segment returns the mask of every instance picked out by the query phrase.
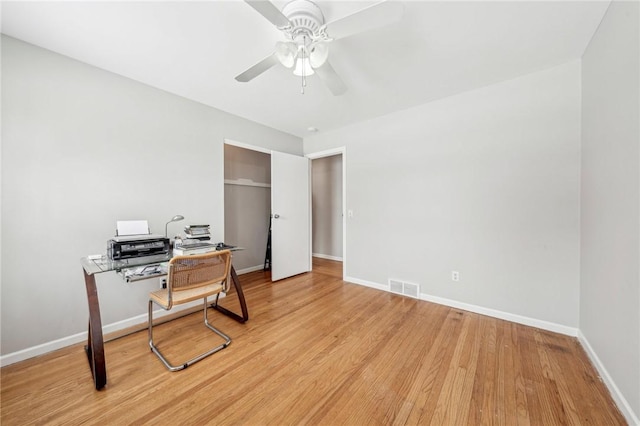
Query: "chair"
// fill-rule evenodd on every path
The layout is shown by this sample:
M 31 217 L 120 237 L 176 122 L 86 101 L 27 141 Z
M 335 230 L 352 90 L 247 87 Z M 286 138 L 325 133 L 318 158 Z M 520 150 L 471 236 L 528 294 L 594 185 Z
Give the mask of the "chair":
M 210 324 L 207 317 L 207 298 L 216 294 L 216 302 L 220 293 L 229 291 L 229 276 L 231 265 L 231 253 L 228 249 L 204 254 L 176 256 L 170 260 L 168 269 L 167 288 L 150 293 L 148 312 L 148 325 L 149 345 L 152 350 L 170 371 L 179 371 L 227 347 L 231 342 L 231 338 Z M 153 303 L 168 311 L 175 305 L 182 304 L 203 298 L 204 304 L 204 325 L 223 338 L 225 342 L 206 352 L 176 366 L 169 363 L 154 343 L 153 338 Z

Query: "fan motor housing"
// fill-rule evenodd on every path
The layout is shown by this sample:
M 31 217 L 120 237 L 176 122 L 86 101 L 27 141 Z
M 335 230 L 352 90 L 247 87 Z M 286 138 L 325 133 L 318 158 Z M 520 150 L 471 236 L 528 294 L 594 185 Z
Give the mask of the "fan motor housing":
M 318 34 L 320 29 L 324 24 L 324 17 L 320 8 L 313 2 L 309 0 L 293 0 L 285 5 L 282 10 L 283 15 L 287 17 L 292 24 L 292 27 L 289 32 L 294 40 L 299 36 L 306 36 L 311 37 Z

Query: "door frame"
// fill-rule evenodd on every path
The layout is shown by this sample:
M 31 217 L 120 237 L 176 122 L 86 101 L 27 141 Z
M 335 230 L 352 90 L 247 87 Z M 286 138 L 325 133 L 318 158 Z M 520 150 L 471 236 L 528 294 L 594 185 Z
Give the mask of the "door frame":
M 269 149 L 262 147 L 241 142 L 235 141 L 230 139 L 224 138 L 223 145 L 223 154 L 224 152 L 224 144 L 229 145 L 235 146 L 237 147 L 260 152 L 268 154 L 271 154 L 272 149 Z
M 342 155 L 342 244 L 343 280 L 346 276 L 347 266 L 347 247 L 346 242 L 347 230 L 346 197 L 347 190 L 346 179 L 346 154 L 346 146 L 339 147 L 311 153 L 304 155 L 311 160 L 338 155 Z M 310 231 L 310 256 L 312 257 L 312 227 L 313 225 L 312 210 L 311 204 L 309 209 L 310 213 Z M 310 205 L 312 201 L 312 193 L 311 191 Z M 313 270 L 312 258 L 311 259 L 311 267 Z M 311 165 L 311 170 L 313 166 Z

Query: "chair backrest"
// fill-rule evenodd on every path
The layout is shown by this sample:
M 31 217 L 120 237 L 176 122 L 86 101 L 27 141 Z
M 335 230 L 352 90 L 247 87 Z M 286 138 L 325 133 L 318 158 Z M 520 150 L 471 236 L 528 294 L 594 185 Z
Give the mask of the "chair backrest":
M 222 250 L 203 254 L 176 256 L 171 259 L 169 263 L 167 285 L 169 292 L 174 292 L 201 287 L 220 282 L 223 282 L 223 291 L 228 291 L 229 287 L 229 275 L 231 264 L 231 252 L 228 250 Z

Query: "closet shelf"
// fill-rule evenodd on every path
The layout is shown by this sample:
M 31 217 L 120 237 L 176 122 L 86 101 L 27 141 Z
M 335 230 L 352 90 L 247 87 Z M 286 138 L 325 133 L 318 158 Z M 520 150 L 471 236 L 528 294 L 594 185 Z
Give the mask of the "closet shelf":
M 249 179 L 225 179 L 224 182 L 225 184 L 234 185 L 244 186 L 261 187 L 270 188 L 271 184 L 267 183 L 255 182 Z

